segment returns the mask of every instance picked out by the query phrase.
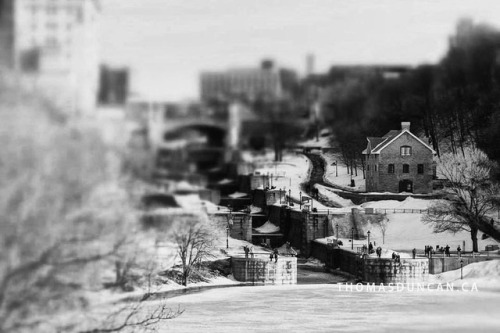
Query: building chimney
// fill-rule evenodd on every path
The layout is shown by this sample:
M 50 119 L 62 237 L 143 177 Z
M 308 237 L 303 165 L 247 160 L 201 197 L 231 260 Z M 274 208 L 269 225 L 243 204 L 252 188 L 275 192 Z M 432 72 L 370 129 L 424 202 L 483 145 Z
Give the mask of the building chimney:
M 315 60 L 315 56 L 312 54 L 308 54 L 306 57 L 306 75 L 308 76 L 314 73 Z
M 406 131 L 410 131 L 410 122 L 401 122 L 401 131 L 408 130 Z
M 273 70 L 275 65 L 274 66 L 274 61 L 270 59 L 263 59 L 261 63 L 261 69 L 266 70 Z

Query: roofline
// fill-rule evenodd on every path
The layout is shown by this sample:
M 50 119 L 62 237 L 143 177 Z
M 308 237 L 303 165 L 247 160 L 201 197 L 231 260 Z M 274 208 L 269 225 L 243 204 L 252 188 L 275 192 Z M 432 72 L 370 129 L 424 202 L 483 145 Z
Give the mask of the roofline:
M 408 130 L 406 129 L 404 130 L 403 130 L 397 135 L 392 139 L 381 147 L 379 148 L 377 152 L 373 152 L 373 154 L 380 154 L 380 151 L 387 147 L 388 145 L 398 138 L 404 133 L 408 133 L 409 134 L 426 147 L 434 154 L 436 154 L 436 153 L 431 147 L 416 136 Z

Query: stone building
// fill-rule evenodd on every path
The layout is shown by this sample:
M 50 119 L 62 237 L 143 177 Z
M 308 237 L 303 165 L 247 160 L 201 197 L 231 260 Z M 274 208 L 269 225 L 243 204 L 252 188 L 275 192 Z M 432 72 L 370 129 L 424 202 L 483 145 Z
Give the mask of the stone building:
M 424 194 L 432 192 L 435 169 L 433 158 L 435 151 L 427 144 L 419 138 L 410 132 L 410 122 L 401 122 L 401 130 L 392 130 L 382 137 L 367 137 L 367 148 L 362 152 L 366 157 L 366 188 L 367 192 L 406 192 L 420 194 Z

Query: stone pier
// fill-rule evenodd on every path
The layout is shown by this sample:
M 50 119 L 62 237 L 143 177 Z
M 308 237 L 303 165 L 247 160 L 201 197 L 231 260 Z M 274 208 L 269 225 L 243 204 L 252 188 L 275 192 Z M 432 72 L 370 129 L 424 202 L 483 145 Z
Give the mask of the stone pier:
M 232 274 L 237 281 L 244 282 L 251 282 L 257 284 L 272 285 L 295 284 L 297 283 L 297 258 L 293 257 L 279 256 L 277 263 L 273 258 L 272 262 L 267 256 L 262 255 L 261 257 L 250 258 L 238 257 L 231 257 Z

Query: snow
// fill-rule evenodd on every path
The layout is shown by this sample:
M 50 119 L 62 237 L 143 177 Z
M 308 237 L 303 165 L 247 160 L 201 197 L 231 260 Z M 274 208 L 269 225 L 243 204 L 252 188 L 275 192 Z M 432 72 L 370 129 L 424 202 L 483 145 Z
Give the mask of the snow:
M 463 266 L 463 280 L 461 279 L 461 274 L 460 269 L 446 272 L 432 276 L 432 283 L 449 283 L 453 282 L 463 284 L 461 283 L 466 283 L 470 285 L 474 283 L 477 285 L 478 289 L 493 289 L 500 290 L 500 260 L 494 260 L 475 263 Z
M 180 307 L 186 310 L 182 315 L 175 319 L 161 323 L 160 331 L 177 332 L 264 332 L 390 332 L 410 331 L 415 332 L 492 332 L 497 331 L 500 324 L 498 294 L 491 292 L 445 292 L 431 291 L 409 292 L 363 292 L 339 290 L 339 286 L 332 284 L 313 285 L 242 287 L 211 290 L 166 300 L 166 304 L 174 308 Z
M 356 175 L 352 176 L 348 173 L 347 168 L 343 165 L 341 156 L 339 154 L 331 153 L 326 153 L 322 155 L 326 162 L 326 168 L 324 178 L 324 182 L 341 187 L 349 191 L 365 191 L 365 179 L 363 179 L 363 172 L 361 168 L 358 168 L 357 177 Z M 350 187 L 352 178 L 355 182 L 355 187 Z M 333 165 L 337 162 L 337 166 Z
M 223 185 L 230 184 L 234 182 L 233 180 L 226 178 L 223 179 L 219 181 L 218 180 L 218 184 Z
M 404 201 L 391 200 L 387 200 L 368 202 L 361 205 L 361 207 L 365 208 L 386 209 L 420 209 L 424 210 L 429 208 L 429 206 L 437 200 L 429 200 L 419 199 L 411 197 L 407 197 Z
M 301 142 L 300 141 L 297 145 L 299 146 L 310 147 L 330 147 L 330 138 L 327 136 L 320 136 L 317 141 L 316 138 L 314 138 Z
M 262 226 L 254 229 L 255 230 L 260 233 L 268 234 L 275 233 L 279 232 L 280 230 L 279 226 L 274 225 L 272 222 L 268 221 L 266 221 Z
M 228 195 L 228 197 L 233 198 L 233 199 L 246 197 L 248 195 L 245 193 L 239 192 L 235 192 L 233 193 Z
M 354 206 L 354 205 L 351 200 L 345 199 L 336 194 L 335 192 L 322 185 L 318 184 L 314 184 L 314 188 L 318 189 L 318 191 L 320 195 L 325 197 L 330 201 L 341 207 L 347 207 Z
M 250 208 L 250 214 L 257 214 L 262 212 L 262 208 L 254 206 L 255 205 L 251 205 Z
M 449 232 L 439 233 L 434 233 L 431 225 L 424 224 L 421 220 L 422 214 L 400 213 L 386 213 L 388 220 L 385 236 L 385 245 L 383 242 L 382 232 L 379 225 L 373 224 L 369 224 L 363 229 L 371 231 L 370 240 L 383 248 L 387 247 L 401 251 L 411 251 L 414 247 L 419 251 L 423 251 L 426 245 L 430 245 L 434 247 L 437 245 L 444 246 L 449 245 L 453 251 L 460 245 L 464 251 L 472 251 L 472 244 L 469 232 L 461 231 L 454 234 Z M 482 233 L 478 232 L 478 243 L 479 249 L 484 249 L 485 245 L 498 243 L 490 239 L 482 240 Z M 463 244 L 465 240 L 465 250 Z

